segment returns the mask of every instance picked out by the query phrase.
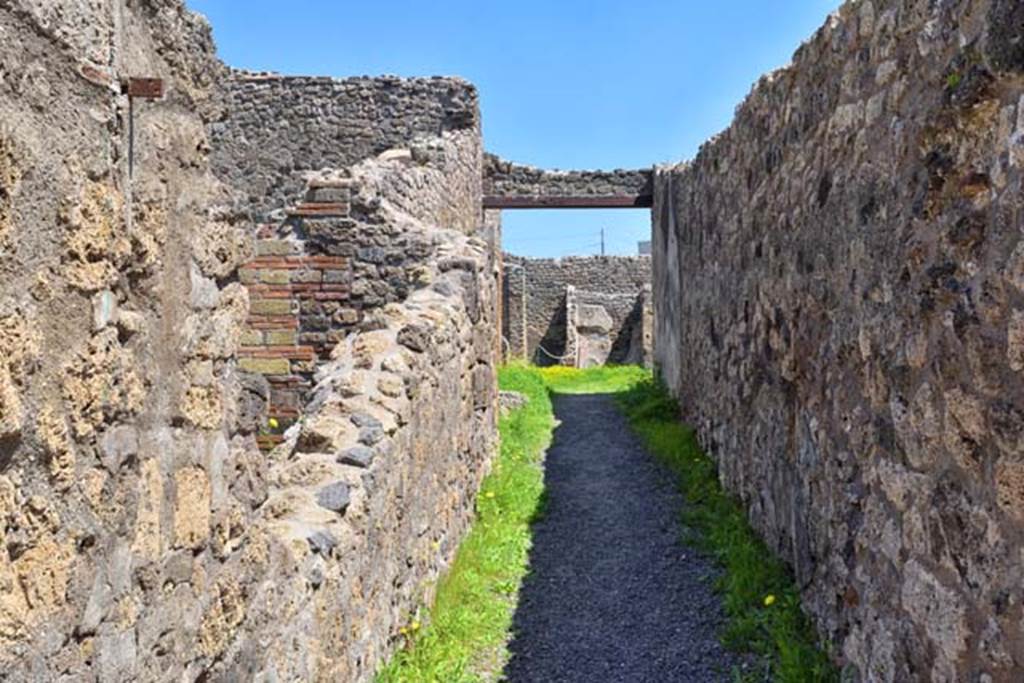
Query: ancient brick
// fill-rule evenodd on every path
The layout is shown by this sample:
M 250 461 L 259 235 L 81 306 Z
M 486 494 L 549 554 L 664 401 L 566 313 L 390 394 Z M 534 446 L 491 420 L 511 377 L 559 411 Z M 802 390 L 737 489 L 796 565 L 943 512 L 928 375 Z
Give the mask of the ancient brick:
M 350 283 L 352 278 L 351 272 L 346 269 L 342 270 L 329 269 L 323 271 L 323 281 L 326 283 Z
M 298 269 L 290 271 L 290 281 L 294 283 L 319 283 L 322 279 L 322 271 L 314 269 Z
M 250 316 L 247 322 L 250 327 L 256 330 L 279 329 L 298 329 L 299 325 L 299 320 L 297 316 Z
M 272 346 L 291 345 L 297 343 L 297 332 L 294 330 L 270 330 L 265 333 L 265 343 Z
M 289 360 L 284 358 L 241 358 L 238 363 L 240 369 L 244 371 L 267 375 L 286 375 L 291 373 L 291 364 Z
M 240 348 L 237 355 L 241 358 L 282 358 L 311 360 L 315 356 L 315 352 L 313 348 L 308 346 L 299 346 L 289 345 L 287 346 L 268 346 L 246 347 Z
M 270 284 L 288 284 L 291 280 L 291 272 L 286 269 L 280 269 L 276 270 L 263 270 L 259 271 L 259 278 L 260 282 Z
M 249 286 L 249 291 L 254 300 L 290 300 L 294 298 L 294 293 L 286 286 L 273 286 L 261 285 L 259 286 Z
M 265 239 L 263 240 L 258 240 L 256 244 L 256 254 L 259 256 L 287 256 L 298 252 L 298 244 L 285 240 Z
M 275 316 L 281 316 L 286 315 L 292 312 L 292 303 L 287 300 L 257 299 L 250 302 L 250 313 L 254 316 L 258 315 Z

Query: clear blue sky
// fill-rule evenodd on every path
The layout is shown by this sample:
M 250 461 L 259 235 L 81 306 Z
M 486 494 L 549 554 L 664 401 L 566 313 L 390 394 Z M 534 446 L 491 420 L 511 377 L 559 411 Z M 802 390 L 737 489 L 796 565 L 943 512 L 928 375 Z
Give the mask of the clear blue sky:
M 221 58 L 232 66 L 294 74 L 343 76 L 390 73 L 405 76 L 459 75 L 475 83 L 480 91 L 486 148 L 504 158 L 546 168 L 627 168 L 679 161 L 692 157 L 702 142 L 728 125 L 734 110 L 761 74 L 788 63 L 793 51 L 821 25 L 840 0 L 718 0 L 710 3 L 691 0 L 519 0 L 513 3 L 460 0 L 350 2 L 302 0 L 186 0 L 211 21 Z M 605 227 L 608 253 L 635 254 L 637 240 L 649 238 L 649 211 L 562 211 L 504 211 L 504 243 L 509 252 L 539 257 L 598 252 L 598 230 Z

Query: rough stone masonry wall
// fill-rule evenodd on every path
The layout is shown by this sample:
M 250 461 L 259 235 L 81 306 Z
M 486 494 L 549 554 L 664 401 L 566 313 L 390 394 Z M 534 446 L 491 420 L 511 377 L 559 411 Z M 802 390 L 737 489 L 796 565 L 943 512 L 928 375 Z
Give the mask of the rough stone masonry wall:
M 205 123 L 217 114 L 211 88 L 221 73 L 206 26 L 176 1 L 7 2 L 0 4 L 0 398 L 0 668 L 6 681 L 194 679 L 218 661 L 245 611 L 239 596 L 252 589 L 239 578 L 262 562 L 257 543 L 242 540 L 267 492 L 252 434 L 255 426 L 232 360 L 248 304 L 245 290 L 232 279 L 233 270 L 248 256 L 245 239 L 228 214 L 213 209 L 225 200 L 207 165 Z M 130 76 L 163 77 L 167 94 L 159 102 L 135 101 L 133 121 L 119 81 Z
M 545 170 L 505 161 L 492 154 L 486 154 L 484 161 L 484 194 L 488 196 L 567 196 L 582 197 L 650 194 L 652 173 L 649 169 L 601 171 L 569 171 Z
M 432 243 L 420 233 L 380 217 L 380 204 L 385 201 L 392 209 L 426 223 L 472 234 L 480 232 L 480 137 L 475 130 L 447 133 L 441 138 L 413 141 L 410 149 L 386 151 L 377 162 L 341 172 L 321 173 L 312 179 L 304 200 L 289 209 L 283 223 L 260 225 L 255 258 L 241 269 L 241 279 L 251 295 L 250 314 L 240 353 L 242 368 L 265 375 L 271 387 L 270 414 L 277 422 L 278 435 L 297 418 L 313 384 L 315 370 L 337 344 L 366 322 L 366 317 L 384 305 L 404 300 L 420 283 Z M 280 437 L 272 433 L 260 437 L 266 446 Z
M 1016 0 L 888 1 L 847 3 L 795 56 L 792 65 L 761 80 L 726 131 L 703 147 L 693 163 L 658 171 L 654 212 L 655 352 L 663 375 L 720 466 L 723 482 L 746 501 L 754 524 L 792 566 L 815 622 L 865 681 L 1012 681 L 1024 676 L 1024 268 L 1022 193 L 1024 150 L 1024 5 Z
M 479 131 L 478 95 L 473 85 L 456 78 L 428 78 L 402 79 L 395 77 L 334 79 L 327 77 L 302 77 L 234 71 L 219 86 L 218 100 L 224 105 L 222 119 L 211 126 L 212 161 L 215 172 L 244 198 L 244 204 L 257 221 L 272 220 L 269 215 L 286 207 L 305 188 L 307 176 L 326 168 L 344 168 L 391 149 L 405 148 L 417 137 L 434 138 L 448 131 Z
M 246 639 L 267 644 L 250 670 L 287 680 L 367 680 L 387 654 L 402 642 L 399 631 L 431 597 L 434 582 L 450 561 L 472 514 L 472 500 L 495 449 L 497 348 L 494 342 L 497 294 L 495 253 L 486 239 L 419 219 L 399 209 L 421 195 L 423 207 L 449 183 L 459 184 L 445 163 L 427 166 L 387 153 L 345 173 L 324 175 L 314 181 L 307 198 L 344 189 L 350 197 L 349 216 L 319 217 L 285 225 L 279 238 L 303 235 L 307 260 L 324 251 L 345 260 L 350 286 L 344 306 L 357 306 L 357 321 L 339 320 L 344 336 L 316 369 L 308 402 L 271 455 L 270 495 L 262 510 L 272 536 L 284 542 L 292 568 L 279 578 L 285 598 L 275 604 L 276 624 L 256 623 Z M 400 295 L 391 293 L 371 306 L 357 304 L 359 282 L 377 280 L 359 274 L 364 240 L 405 247 L 401 260 L 384 259 L 408 278 Z M 434 142 L 446 158 L 479 159 L 479 140 L 453 134 Z M 256 367 L 274 379 L 277 369 Z
M 252 296 L 266 302 L 285 270 L 318 272 L 317 294 L 344 293 L 362 304 L 344 344 L 322 359 L 313 403 L 273 454 L 259 453 L 256 436 L 267 428 L 268 385 L 251 351 L 249 290 L 239 281 L 253 252 L 252 207 L 210 172 L 208 126 L 225 118 L 215 84 L 224 76 L 205 25 L 175 0 L 94 0 L 78 3 L 0 2 L 0 444 L 0 669 L 5 680 L 366 680 L 451 553 L 469 517 L 469 502 L 493 448 L 495 277 L 490 247 L 469 232 L 480 214 L 480 152 L 475 127 L 453 132 L 343 173 L 327 173 L 311 190 L 314 205 L 341 203 L 330 193 L 352 190 L 349 215 L 284 216 L 289 229 L 266 237 L 273 249 L 315 236 L 325 247 L 300 269 L 271 268 Z M 163 78 L 168 94 L 156 102 L 136 100 L 130 110 L 119 80 L 133 75 Z M 349 315 L 332 310 L 329 333 Z M 331 249 L 359 245 L 353 254 Z
M 536 364 L 547 365 L 562 363 L 556 358 L 566 355 L 570 349 L 567 344 L 566 287 L 575 287 L 589 305 L 596 303 L 605 307 L 611 319 L 610 335 L 614 341 L 609 362 L 641 362 L 632 344 L 635 327 L 642 324 L 640 295 L 651 280 L 651 260 L 646 257 L 570 257 L 559 259 L 532 259 L 505 254 L 502 299 L 502 333 L 507 343 L 506 349 L 514 356 L 523 356 L 523 293 L 525 273 L 526 305 L 526 357 Z

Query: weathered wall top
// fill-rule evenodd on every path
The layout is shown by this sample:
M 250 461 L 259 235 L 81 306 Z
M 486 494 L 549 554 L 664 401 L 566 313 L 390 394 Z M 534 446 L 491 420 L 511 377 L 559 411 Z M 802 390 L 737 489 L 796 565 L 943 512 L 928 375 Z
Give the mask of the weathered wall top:
M 224 110 L 223 119 L 211 126 L 212 163 L 215 173 L 234 187 L 244 200 L 244 206 L 259 220 L 301 194 L 307 175 L 325 168 L 344 168 L 390 149 L 406 147 L 417 137 L 434 137 L 451 130 L 479 130 L 478 96 L 475 87 L 462 79 L 443 77 L 405 79 L 391 76 L 345 78 L 311 77 L 235 71 L 222 83 L 220 96 Z
M 484 195 L 492 197 L 601 197 L 651 195 L 651 169 L 618 169 L 610 171 L 592 170 L 573 171 L 545 170 L 506 161 L 492 154 L 486 154 L 484 162 Z

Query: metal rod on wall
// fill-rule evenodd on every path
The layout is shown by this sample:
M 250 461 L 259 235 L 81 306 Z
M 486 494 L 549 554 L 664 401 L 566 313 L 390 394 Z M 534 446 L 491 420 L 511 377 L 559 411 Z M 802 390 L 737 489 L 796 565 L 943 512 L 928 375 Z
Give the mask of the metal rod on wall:
M 164 84 L 162 79 L 156 78 L 141 78 L 131 77 L 122 82 L 122 91 L 128 95 L 128 160 L 129 178 L 133 177 L 134 167 L 134 137 L 135 133 L 134 118 L 134 99 L 139 98 L 155 100 L 164 96 Z

